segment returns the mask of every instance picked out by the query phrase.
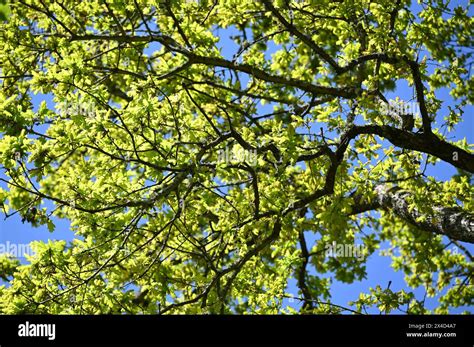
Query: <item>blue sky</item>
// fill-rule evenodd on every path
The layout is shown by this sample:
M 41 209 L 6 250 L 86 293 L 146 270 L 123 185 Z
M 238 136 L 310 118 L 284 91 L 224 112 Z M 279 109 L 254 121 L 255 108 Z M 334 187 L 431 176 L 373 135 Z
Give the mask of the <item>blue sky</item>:
M 384 287 L 391 281 L 391 290 L 396 291 L 403 289 L 411 290 L 405 286 L 402 272 L 395 272 L 390 268 L 391 259 L 381 256 L 376 253 L 369 257 L 367 264 L 367 279 L 348 285 L 334 280 L 332 287 L 333 302 L 345 306 L 348 301 L 356 299 L 360 292 L 368 292 L 370 287 L 378 285 Z M 73 232 L 69 230 L 69 223 L 65 220 L 55 220 L 56 230 L 51 234 L 46 227 L 33 228 L 28 224 L 23 224 L 19 216 L 15 215 L 5 220 L 0 219 L 0 243 L 10 242 L 15 243 L 28 243 L 35 240 L 71 240 L 74 236 Z M 463 122 L 449 136 L 450 140 L 455 141 L 466 138 L 468 143 L 474 143 L 474 129 L 473 106 L 468 106 L 465 110 Z M 448 180 L 457 172 L 450 164 L 441 162 L 434 166 L 430 166 L 426 173 L 441 181 Z M 238 46 L 228 38 L 229 34 L 236 33 L 231 29 L 221 30 L 222 39 L 219 44 L 225 57 L 231 57 L 236 51 Z M 388 95 L 389 98 L 399 97 L 403 100 L 411 100 L 413 90 L 401 81 L 395 91 Z M 437 120 L 440 124 L 443 116 L 447 114 L 449 106 L 453 105 L 449 90 L 443 89 L 438 92 L 437 97 L 445 102 Z M 50 95 L 34 95 L 33 102 L 37 108 L 42 100 L 46 101 L 50 109 L 54 109 L 54 104 Z M 289 290 L 297 296 L 297 290 L 294 279 L 289 282 Z M 427 307 L 432 308 L 436 306 L 436 299 L 427 298 Z M 416 298 L 422 298 L 425 292 L 421 287 L 415 290 Z M 474 253 L 474 245 L 464 244 L 470 251 Z M 453 313 L 462 312 L 465 308 L 459 308 L 452 311 Z M 291 303 L 287 302 L 292 306 L 299 306 L 298 302 Z M 0 187 L 5 188 L 5 184 L 0 181 Z M 307 240 L 311 246 L 311 236 Z M 329 273 L 321 277 L 331 276 Z M 0 177 L 5 177 L 1 172 Z M 277 48 L 273 44 L 273 49 Z

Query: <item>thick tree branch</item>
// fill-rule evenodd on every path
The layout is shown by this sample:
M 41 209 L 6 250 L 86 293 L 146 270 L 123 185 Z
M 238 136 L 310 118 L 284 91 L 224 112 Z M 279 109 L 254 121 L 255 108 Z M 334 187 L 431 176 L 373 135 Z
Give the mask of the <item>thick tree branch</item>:
M 339 88 L 320 86 L 301 80 L 271 74 L 257 67 L 247 64 L 238 64 L 228 60 L 217 57 L 202 56 L 194 53 L 178 44 L 171 38 L 165 35 L 141 36 L 105 35 L 95 35 L 90 34 L 70 37 L 68 38 L 72 41 L 81 41 L 96 40 L 124 42 L 132 43 L 141 42 L 151 42 L 155 41 L 161 43 L 171 51 L 185 55 L 189 60 L 189 64 L 203 64 L 209 66 L 227 68 L 236 71 L 243 72 L 263 81 L 294 87 L 308 92 L 315 95 L 329 95 L 347 98 L 352 98 L 357 95 L 352 88 Z M 54 35 L 58 37 L 67 37 L 63 35 Z
M 246 73 L 258 79 L 268 82 L 294 87 L 308 92 L 315 95 L 328 95 L 337 96 L 345 98 L 352 98 L 356 96 L 356 94 L 352 88 L 338 88 L 314 85 L 314 84 L 301 80 L 270 74 L 267 72 L 254 66 L 247 64 L 237 64 L 231 61 L 216 57 L 205 57 L 189 52 L 183 52 L 189 59 L 193 63 L 202 64 L 210 66 L 227 68 L 232 70 Z
M 297 277 L 297 284 L 303 296 L 304 301 L 302 309 L 303 311 L 307 310 L 311 310 L 313 308 L 312 297 L 311 292 L 306 281 L 307 271 L 307 267 L 310 257 L 305 238 L 304 232 L 300 230 L 298 236 L 302 254 L 302 258 L 301 265 L 299 265 L 296 275 Z M 301 211 L 305 212 L 305 208 Z
M 365 126 L 356 126 L 351 128 L 346 134 L 348 138 L 352 139 L 359 135 L 366 134 L 370 134 L 377 135 L 386 139 L 396 146 L 401 148 L 408 149 L 430 154 L 463 170 L 474 173 L 474 155 L 452 144 L 441 139 L 434 134 L 430 133 L 417 134 L 392 127 L 384 125 L 367 125 Z
M 354 197 L 354 205 L 351 214 L 357 214 L 372 210 L 383 209 L 388 211 L 417 227 L 427 232 L 445 235 L 455 240 L 474 243 L 474 214 L 469 213 L 459 208 L 435 206 L 433 208 L 433 214 L 421 213 L 417 208 L 410 210 L 408 199 L 411 193 L 396 186 L 392 187 L 386 184 L 382 184 L 375 187 L 376 199 L 370 202 L 365 201 L 361 196 L 356 194 Z M 420 221 L 420 217 L 425 218 Z

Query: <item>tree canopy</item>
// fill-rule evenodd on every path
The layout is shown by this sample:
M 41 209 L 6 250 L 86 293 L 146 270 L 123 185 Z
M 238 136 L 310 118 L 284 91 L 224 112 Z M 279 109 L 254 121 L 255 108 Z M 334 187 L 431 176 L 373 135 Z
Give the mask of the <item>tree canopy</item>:
M 427 296 L 439 298 L 435 313 L 447 313 L 452 308 L 473 304 L 473 263 L 467 244 L 474 243 L 473 158 L 472 143 L 449 139 L 466 117 L 464 110 L 474 101 L 474 81 L 471 73 L 474 24 L 467 5 L 449 5 L 441 0 L 406 1 L 373 0 L 261 1 L 237 0 L 85 0 L 81 1 L 17 0 L 5 7 L 0 26 L 0 164 L 2 168 L 0 199 L 6 219 L 20 217 L 33 227 L 46 225 L 53 234 L 58 219 L 69 219 L 74 241 L 33 242 L 34 253 L 25 265 L 5 255 L 0 258 L 0 274 L 7 283 L 0 288 L 0 313 L 10 313 L 365 313 L 370 307 L 385 312 L 428 313 L 424 300 L 409 290 L 394 291 L 382 282 L 350 303 L 332 302 L 331 279 L 350 284 L 367 277 L 366 259 L 379 253 L 391 258 L 393 270 L 403 272 L 409 288 L 424 286 Z M 361 245 L 362 257 L 330 256 L 328 245 Z M 458 173 L 445 182 L 429 173 L 441 164 L 455 167 Z M 404 87 L 413 92 L 412 100 L 390 99 Z M 284 303 L 290 297 L 302 303 L 297 309 Z M 448 89 L 449 109 L 438 93 Z M 298 294 L 290 292 L 288 284 L 294 278 Z

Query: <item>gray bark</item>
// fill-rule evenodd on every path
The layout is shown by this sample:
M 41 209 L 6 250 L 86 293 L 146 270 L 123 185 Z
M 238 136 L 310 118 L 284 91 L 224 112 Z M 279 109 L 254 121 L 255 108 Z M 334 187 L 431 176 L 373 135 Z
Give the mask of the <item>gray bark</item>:
M 432 206 L 433 214 L 422 213 L 416 208 L 410 211 L 407 198 L 411 193 L 398 187 L 391 187 L 385 184 L 381 184 L 375 188 L 376 196 L 376 200 L 370 203 L 364 202 L 360 196 L 354 195 L 354 203 L 352 214 L 356 214 L 371 210 L 382 208 L 407 221 L 422 230 L 433 233 L 445 235 L 452 239 L 470 243 L 474 243 L 474 214 L 465 211 L 459 208 L 452 207 Z M 416 220 L 423 215 L 427 218 L 423 221 Z

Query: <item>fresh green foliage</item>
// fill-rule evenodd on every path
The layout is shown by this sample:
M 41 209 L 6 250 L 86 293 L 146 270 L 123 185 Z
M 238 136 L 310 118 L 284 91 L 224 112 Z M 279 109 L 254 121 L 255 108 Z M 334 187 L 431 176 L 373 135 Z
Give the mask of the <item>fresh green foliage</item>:
M 474 25 L 465 5 L 448 6 L 442 1 L 424 0 L 417 14 L 408 0 L 286 1 L 217 0 L 49 1 L 18 0 L 10 2 L 8 21 L 0 6 L 0 161 L 4 174 L 0 197 L 6 217 L 19 216 L 33 227 L 44 225 L 54 234 L 56 220 L 67 218 L 76 237 L 72 242 L 34 242 L 34 255 L 22 266 L 5 257 L 0 260 L 1 275 L 8 283 L 0 289 L 0 313 L 261 313 L 346 313 L 349 303 L 334 303 L 330 297 L 333 278 L 348 284 L 367 278 L 366 258 L 380 254 L 392 258 L 392 269 L 403 272 L 409 288 L 424 287 L 428 296 L 440 299 L 435 313 L 448 313 L 451 308 L 473 304 L 473 262 L 464 242 L 474 243 L 473 147 L 465 141 L 451 143 L 449 133 L 462 122 L 466 105 L 473 102 L 474 82 L 471 72 Z M 352 302 L 353 312 L 364 313 L 370 306 L 383 312 L 427 313 L 423 299 L 405 291 L 393 291 L 382 283 Z M 391 114 L 384 96 L 404 80 L 414 91 L 410 101 L 420 107 L 411 126 L 401 126 L 402 115 Z M 457 167 L 460 173 L 444 183 L 426 174 L 426 167 L 441 162 Z M 452 98 L 449 114 L 444 112 L 436 91 L 448 87 Z M 33 104 L 32 97 L 52 97 L 55 107 Z M 296 297 L 303 305 L 296 311 L 283 300 Z M 296 279 L 298 293 L 289 293 L 289 279 Z M 337 245 L 351 246 L 337 256 Z
M 10 13 L 10 10 L 7 2 L 5 1 L 7 0 L 0 0 L 0 21 L 6 21 Z

